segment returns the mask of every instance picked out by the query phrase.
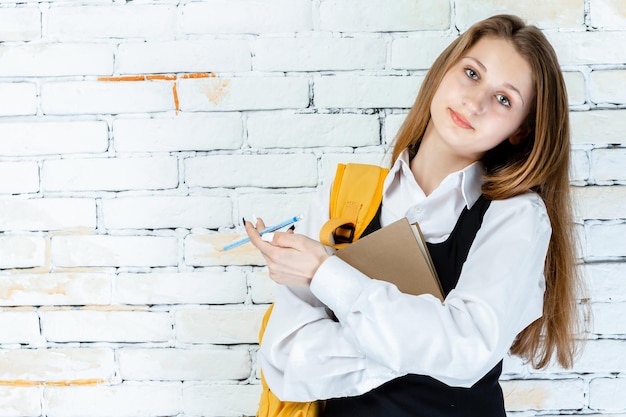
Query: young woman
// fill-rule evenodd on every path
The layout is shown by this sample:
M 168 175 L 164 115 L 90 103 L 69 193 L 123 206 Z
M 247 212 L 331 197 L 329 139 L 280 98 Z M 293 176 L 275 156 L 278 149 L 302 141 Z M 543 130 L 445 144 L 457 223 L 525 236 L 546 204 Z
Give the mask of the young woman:
M 499 15 L 477 23 L 455 41 L 439 56 L 426 76 L 422 88 L 395 141 L 392 166 L 385 182 L 380 213 L 368 228 L 382 227 L 404 216 L 420 224 L 447 294 L 443 303 L 431 295 L 414 296 L 401 293 L 390 283 L 371 279 L 336 257 L 317 241 L 320 227 L 328 219 L 329 189 L 321 191 L 295 233 L 276 233 L 271 242 L 263 241 L 251 223 L 246 223 L 247 234 L 266 258 L 271 278 L 279 283 L 274 309 L 266 330 L 259 356 L 264 375 L 272 391 L 282 400 L 301 401 L 328 399 L 324 416 L 505 416 L 502 393 L 498 383 L 503 357 L 510 351 L 541 369 L 554 358 L 565 368 L 573 363 L 576 316 L 576 278 L 568 179 L 569 149 L 568 103 L 565 86 L 555 53 L 542 33 L 513 16 Z

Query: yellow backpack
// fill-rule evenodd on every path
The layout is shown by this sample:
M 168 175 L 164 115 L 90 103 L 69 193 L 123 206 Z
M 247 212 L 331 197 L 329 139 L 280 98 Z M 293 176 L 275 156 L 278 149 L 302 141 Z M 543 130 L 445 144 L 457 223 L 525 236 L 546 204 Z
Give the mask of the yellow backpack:
M 320 243 L 339 249 L 360 238 L 366 227 L 374 217 L 382 200 L 383 183 L 389 169 L 373 165 L 351 163 L 349 164 L 339 164 L 331 190 L 329 219 L 322 227 L 320 231 Z M 261 372 L 262 393 L 256 417 L 315 417 L 321 415 L 324 407 L 324 401 L 302 402 L 295 402 L 281 401 L 271 392 Z M 263 335 L 273 307 L 271 304 L 263 318 L 259 335 L 259 345 L 262 341 Z

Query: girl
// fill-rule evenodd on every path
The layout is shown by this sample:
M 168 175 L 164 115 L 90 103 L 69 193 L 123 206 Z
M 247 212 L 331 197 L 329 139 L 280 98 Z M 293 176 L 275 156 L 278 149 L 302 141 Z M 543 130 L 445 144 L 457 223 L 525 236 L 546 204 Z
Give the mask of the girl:
M 499 381 L 502 359 L 508 351 L 531 362 L 536 369 L 547 366 L 554 355 L 561 366 L 570 367 L 574 356 L 573 334 L 576 321 L 575 288 L 576 282 L 568 176 L 569 154 L 568 104 L 564 82 L 555 53 L 542 33 L 513 16 L 498 15 L 477 23 L 455 41 L 436 59 L 397 137 L 391 158 L 394 163 L 385 181 L 380 214 L 367 229 L 374 230 L 404 216 L 421 226 L 447 296 L 443 303 L 431 295 L 414 296 L 401 293 L 392 284 L 368 278 L 338 258 L 316 241 L 321 226 L 328 218 L 329 190 L 319 193 L 296 233 L 276 233 L 270 243 L 262 240 L 251 223 L 246 222 L 246 232 L 267 261 L 271 278 L 280 284 L 259 357 L 268 386 L 281 400 L 304 401 L 327 399 L 324 416 L 506 416 Z

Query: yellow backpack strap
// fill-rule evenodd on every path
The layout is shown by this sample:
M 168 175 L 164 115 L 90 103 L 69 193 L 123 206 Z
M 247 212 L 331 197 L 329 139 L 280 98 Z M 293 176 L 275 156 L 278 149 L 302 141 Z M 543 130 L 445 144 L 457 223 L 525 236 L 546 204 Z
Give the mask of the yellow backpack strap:
M 330 220 L 321 228 L 320 239 L 323 244 L 340 248 L 358 239 L 375 215 L 382 200 L 382 193 L 383 185 L 388 169 L 373 165 L 355 164 L 339 164 L 331 192 L 330 207 Z M 261 378 L 262 392 L 256 417 L 316 417 L 321 415 L 325 406 L 325 401 L 301 402 L 280 401 L 269 388 L 261 371 Z M 273 303 L 268 309 L 263 317 L 259 334 L 260 345 L 274 305 Z M 337 243 L 331 243 L 331 237 Z
M 351 243 L 359 238 L 375 215 L 382 200 L 382 192 L 384 181 L 389 169 L 374 165 L 350 163 L 338 165 L 334 181 L 331 189 L 329 219 L 322 227 L 320 231 L 320 241 L 325 245 L 334 247 L 338 249 Z

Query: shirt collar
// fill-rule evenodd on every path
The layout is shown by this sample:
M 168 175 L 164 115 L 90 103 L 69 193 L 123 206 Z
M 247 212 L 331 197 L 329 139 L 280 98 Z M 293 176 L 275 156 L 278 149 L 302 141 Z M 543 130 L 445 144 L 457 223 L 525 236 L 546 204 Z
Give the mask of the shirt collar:
M 463 169 L 449 174 L 442 182 L 442 184 L 453 179 L 450 177 L 455 177 L 459 178 L 461 192 L 466 205 L 470 209 L 482 194 L 483 177 L 482 176 L 483 168 L 481 163 L 478 161 L 469 165 Z M 383 192 L 386 192 L 389 187 L 397 180 L 398 176 L 402 176 L 414 178 L 410 168 L 409 156 L 408 149 L 405 149 L 399 156 L 390 170 L 389 174 L 386 178 L 384 184 Z

